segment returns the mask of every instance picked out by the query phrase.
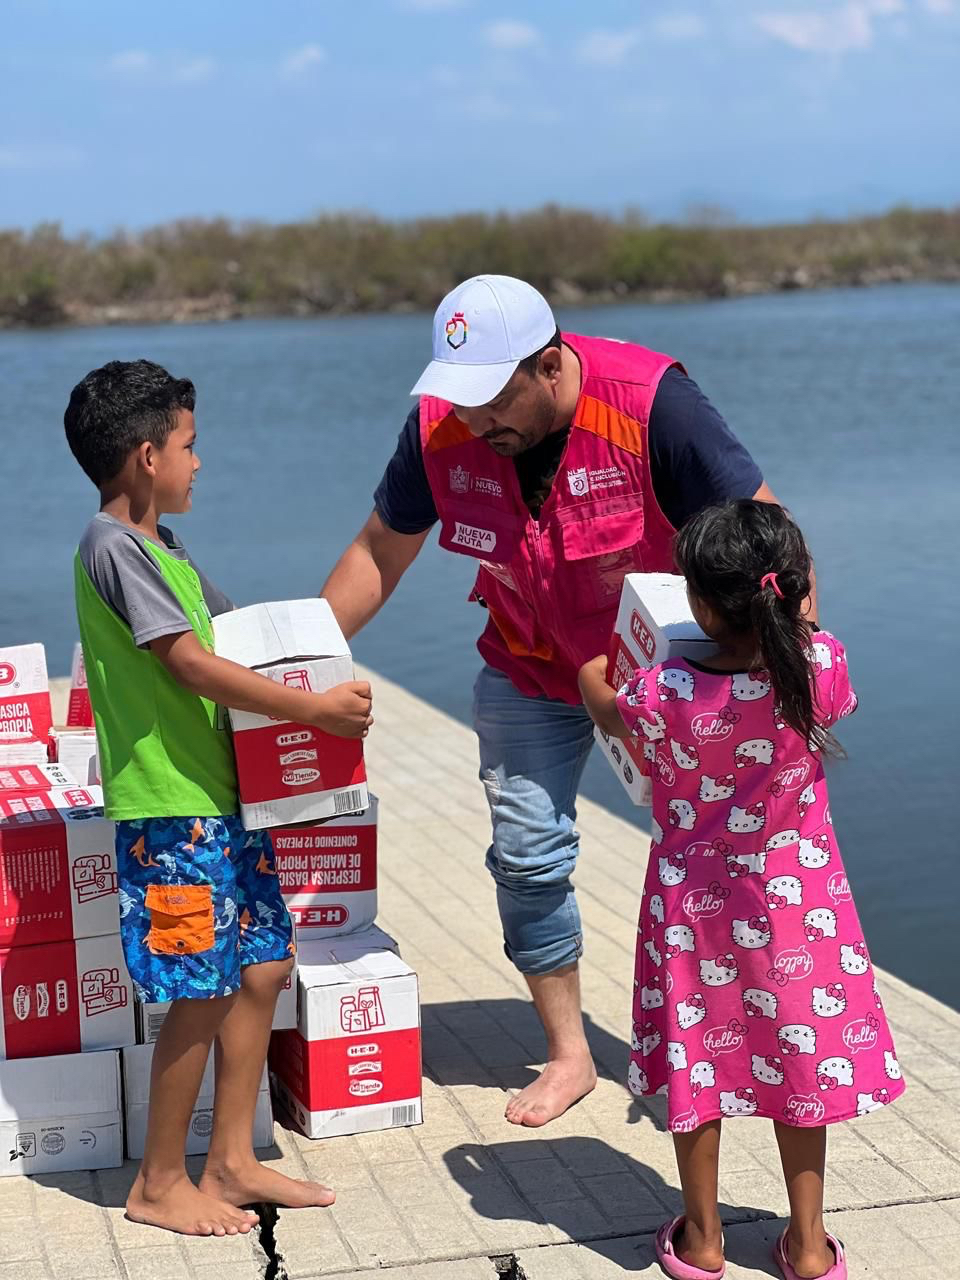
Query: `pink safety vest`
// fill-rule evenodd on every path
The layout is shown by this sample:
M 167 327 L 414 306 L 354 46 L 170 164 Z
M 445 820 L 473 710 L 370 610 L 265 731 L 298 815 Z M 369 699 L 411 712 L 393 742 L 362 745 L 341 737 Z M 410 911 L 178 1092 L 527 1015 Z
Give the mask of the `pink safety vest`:
M 607 651 L 616 615 L 623 578 L 629 571 L 671 572 L 674 529 L 656 502 L 649 465 L 648 419 L 662 373 L 678 363 L 670 357 L 636 345 L 564 334 L 563 341 L 576 352 L 581 364 L 581 391 L 564 454 L 538 521 L 532 517 L 523 499 L 513 460 L 499 456 L 485 442 L 474 438 L 445 401 L 425 396 L 420 403 L 421 436 L 426 473 L 441 523 L 440 544 L 447 550 L 476 558 L 481 563 L 471 598 L 485 601 L 490 617 L 477 647 L 488 664 L 504 672 L 521 692 L 581 703 L 576 675 L 583 662 Z

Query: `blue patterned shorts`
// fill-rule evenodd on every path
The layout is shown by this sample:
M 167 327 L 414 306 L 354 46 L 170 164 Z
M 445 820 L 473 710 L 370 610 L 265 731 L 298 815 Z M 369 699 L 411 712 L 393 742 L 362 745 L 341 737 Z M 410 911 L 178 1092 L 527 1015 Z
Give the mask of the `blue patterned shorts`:
M 119 874 L 120 928 L 125 959 L 139 1000 L 150 1003 L 187 998 L 201 999 L 226 996 L 238 991 L 244 966 L 287 959 L 295 953 L 292 923 L 281 894 L 270 835 L 264 831 L 247 832 L 237 816 L 208 818 L 154 818 L 117 822 L 116 844 Z

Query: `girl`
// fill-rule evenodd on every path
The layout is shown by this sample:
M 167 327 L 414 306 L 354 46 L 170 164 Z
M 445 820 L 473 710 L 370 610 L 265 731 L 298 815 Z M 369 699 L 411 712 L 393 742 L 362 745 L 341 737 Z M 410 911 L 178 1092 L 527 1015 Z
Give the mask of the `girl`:
M 718 651 L 702 664 L 676 657 L 650 670 L 639 670 L 619 695 L 607 686 L 605 657 L 584 665 L 579 678 L 585 704 L 602 731 L 620 737 L 641 734 L 651 761 L 653 832 L 637 942 L 630 1087 L 637 1095 L 666 1094 L 686 1214 L 660 1228 L 656 1253 L 669 1275 L 687 1280 L 718 1280 L 725 1270 L 717 1193 L 721 1117 L 758 1114 L 773 1119 L 792 1214 L 773 1254 L 786 1279 L 847 1276 L 842 1245 L 825 1231 L 822 1214 L 826 1126 L 887 1105 L 904 1087 L 833 830 L 822 761 L 838 751 L 828 728 L 857 707 L 840 642 L 804 621 L 803 607 L 811 589 L 811 560 L 802 535 L 785 510 L 775 505 L 745 499 L 706 509 L 687 523 L 677 537 L 676 554 L 694 616 Z

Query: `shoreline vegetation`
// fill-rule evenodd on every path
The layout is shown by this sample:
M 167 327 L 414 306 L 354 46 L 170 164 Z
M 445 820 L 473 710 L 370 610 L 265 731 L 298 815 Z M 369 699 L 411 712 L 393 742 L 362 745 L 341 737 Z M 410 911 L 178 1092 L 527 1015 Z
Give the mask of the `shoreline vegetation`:
M 287 225 L 190 218 L 134 233 L 118 231 L 106 237 L 65 236 L 57 224 L 43 224 L 29 231 L 0 230 L 0 328 L 33 328 L 66 325 L 143 324 L 216 322 L 247 317 L 428 310 L 460 280 L 484 271 L 520 276 L 541 289 L 556 306 L 635 300 L 656 302 L 733 297 L 778 291 L 898 282 L 960 282 L 960 209 L 924 210 L 901 206 L 879 216 L 764 226 L 740 225 L 712 209 L 699 210 L 682 223 L 656 225 L 637 213 L 617 217 L 549 206 L 520 214 L 464 214 L 399 222 L 362 214 L 335 214 Z

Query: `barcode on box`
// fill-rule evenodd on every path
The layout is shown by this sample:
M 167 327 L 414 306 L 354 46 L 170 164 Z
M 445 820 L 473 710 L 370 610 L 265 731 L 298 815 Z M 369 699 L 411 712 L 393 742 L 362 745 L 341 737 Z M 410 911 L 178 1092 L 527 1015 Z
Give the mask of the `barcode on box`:
M 147 1032 L 146 1039 L 149 1044 L 157 1040 L 165 1018 L 167 1010 L 166 1007 L 162 1013 L 147 1013 Z
M 334 799 L 335 813 L 339 815 L 356 813 L 363 810 L 363 792 L 357 788 L 335 794 Z
M 415 1124 L 418 1119 L 418 1108 L 416 1104 L 408 1104 L 392 1108 L 392 1120 L 391 1122 L 393 1126 L 403 1126 Z

